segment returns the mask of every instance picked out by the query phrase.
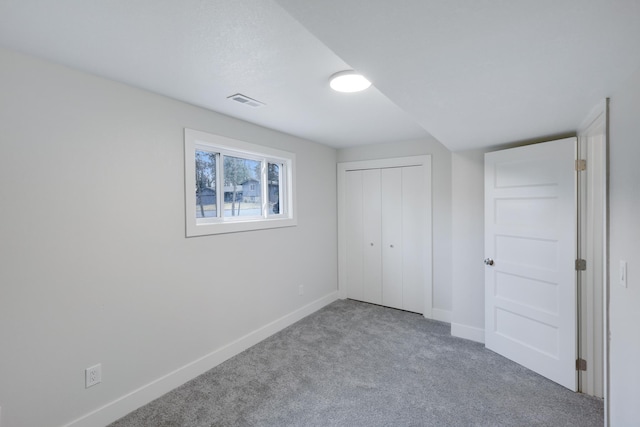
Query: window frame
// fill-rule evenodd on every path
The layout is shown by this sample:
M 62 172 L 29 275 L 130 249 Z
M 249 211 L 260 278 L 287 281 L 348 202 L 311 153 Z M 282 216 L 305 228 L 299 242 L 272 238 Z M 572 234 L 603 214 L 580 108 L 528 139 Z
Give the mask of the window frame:
M 189 237 L 297 226 L 295 187 L 295 154 L 285 151 L 196 130 L 184 128 L 185 195 L 185 211 L 186 237 Z M 261 215 L 224 217 L 224 156 L 239 157 L 250 160 L 261 161 L 260 185 Z M 218 154 L 216 161 L 215 190 L 217 217 L 196 218 L 196 172 L 195 161 L 196 151 L 205 151 Z M 270 213 L 269 198 L 268 163 L 279 164 L 279 214 Z

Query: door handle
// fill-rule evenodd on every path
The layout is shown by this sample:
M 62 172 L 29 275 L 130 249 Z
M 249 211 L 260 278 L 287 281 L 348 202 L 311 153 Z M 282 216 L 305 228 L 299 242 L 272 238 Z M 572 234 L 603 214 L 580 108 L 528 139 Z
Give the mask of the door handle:
M 494 260 L 490 258 L 486 258 L 484 261 L 485 264 L 489 266 L 493 266 L 494 264 Z

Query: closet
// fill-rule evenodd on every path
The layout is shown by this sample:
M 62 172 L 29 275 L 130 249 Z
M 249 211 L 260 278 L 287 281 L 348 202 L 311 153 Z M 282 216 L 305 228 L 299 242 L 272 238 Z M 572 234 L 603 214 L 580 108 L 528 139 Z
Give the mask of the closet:
M 380 161 L 341 163 L 339 167 L 339 201 L 340 283 L 342 297 L 391 307 L 424 314 L 429 318 L 431 311 L 431 260 L 430 155 L 410 158 L 392 159 Z

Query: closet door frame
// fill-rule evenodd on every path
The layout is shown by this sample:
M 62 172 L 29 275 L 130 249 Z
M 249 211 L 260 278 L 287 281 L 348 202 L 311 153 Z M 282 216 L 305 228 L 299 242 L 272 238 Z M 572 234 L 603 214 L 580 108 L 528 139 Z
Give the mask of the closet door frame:
M 342 300 L 347 298 L 347 266 L 346 253 L 347 249 L 346 218 L 346 191 L 345 181 L 347 171 L 415 166 L 423 167 L 425 209 L 423 229 L 425 246 L 423 263 L 425 272 L 424 283 L 424 317 L 432 319 L 433 260 L 432 245 L 432 186 L 431 155 L 416 156 L 347 162 L 337 163 L 338 223 L 338 284 L 339 296 Z

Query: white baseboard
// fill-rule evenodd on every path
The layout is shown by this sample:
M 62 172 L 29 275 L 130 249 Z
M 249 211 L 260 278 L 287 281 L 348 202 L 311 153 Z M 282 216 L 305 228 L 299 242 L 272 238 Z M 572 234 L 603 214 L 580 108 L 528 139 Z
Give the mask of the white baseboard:
M 451 323 L 451 335 L 457 337 L 467 339 L 478 342 L 483 343 L 485 342 L 485 333 L 484 329 L 469 326 L 455 323 Z
M 451 312 L 452 311 L 434 308 L 432 310 L 432 319 L 435 320 L 448 323 L 451 323 L 452 316 Z
M 298 321 L 338 299 L 338 292 L 336 291 L 270 323 L 230 343 L 139 388 L 69 423 L 64 427 L 101 427 L 113 422 L 134 410 L 146 404 L 190 380 L 198 376 L 274 334 Z

